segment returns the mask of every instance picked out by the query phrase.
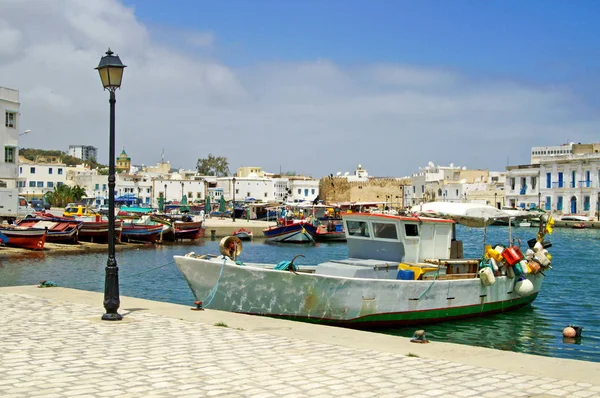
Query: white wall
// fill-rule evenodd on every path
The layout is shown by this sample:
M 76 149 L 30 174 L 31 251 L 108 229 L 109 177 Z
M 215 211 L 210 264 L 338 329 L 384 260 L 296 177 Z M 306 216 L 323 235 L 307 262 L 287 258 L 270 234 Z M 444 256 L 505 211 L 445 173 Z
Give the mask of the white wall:
M 2 152 L 0 154 L 0 179 L 3 183 L 2 185 L 6 184 L 6 188 L 16 188 L 17 184 L 16 181 L 18 177 L 18 142 L 19 132 L 23 132 L 20 125 L 20 114 L 19 91 L 1 87 L 0 88 L 0 144 Z M 14 115 L 15 121 L 12 126 L 7 126 L 5 117 L 7 111 Z M 5 152 L 7 147 L 12 148 L 13 154 L 13 161 L 7 163 L 5 157 Z

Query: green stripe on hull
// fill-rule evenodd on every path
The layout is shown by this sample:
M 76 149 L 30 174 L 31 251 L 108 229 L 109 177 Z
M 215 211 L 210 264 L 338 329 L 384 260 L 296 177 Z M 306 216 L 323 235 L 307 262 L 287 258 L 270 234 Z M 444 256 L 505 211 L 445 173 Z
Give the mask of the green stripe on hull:
M 429 310 L 391 313 L 373 314 L 347 320 L 290 316 L 282 315 L 267 315 L 274 317 L 313 323 L 325 324 L 359 328 L 375 326 L 391 326 L 430 323 L 447 321 L 457 319 L 487 315 L 495 313 L 504 312 L 517 309 L 527 305 L 534 301 L 539 293 L 536 293 L 529 296 L 507 301 L 502 301 L 477 305 Z

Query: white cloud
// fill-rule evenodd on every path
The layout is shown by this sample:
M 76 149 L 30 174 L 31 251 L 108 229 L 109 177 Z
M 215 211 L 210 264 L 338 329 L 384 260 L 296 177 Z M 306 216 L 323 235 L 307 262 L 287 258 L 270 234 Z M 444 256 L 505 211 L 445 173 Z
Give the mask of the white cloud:
M 33 132 L 22 138 L 20 146 L 66 150 L 71 143 L 98 146 L 100 161 L 108 163 L 108 94 L 103 92 L 95 67 L 109 45 L 127 66 L 121 91 L 117 92 L 117 150 L 124 146 L 135 164 L 152 164 L 160 160 L 162 148 L 174 167 L 194 168 L 197 159 L 210 153 L 228 158 L 231 166 L 258 165 L 272 171 L 291 170 L 319 177 L 339 170 L 350 171 L 360 162 L 372 175 L 403 175 L 415 171 L 432 159 L 439 164 L 451 162 L 472 167 L 503 169 L 508 154 L 512 163 L 526 163 L 531 146 L 562 143 L 568 139 L 592 143 L 600 122 L 567 87 L 537 87 L 509 81 L 471 79 L 457 71 L 411 65 L 378 64 L 345 67 L 327 59 L 280 63 L 268 63 L 241 68 L 230 67 L 219 60 L 156 37 L 156 32 L 137 21 L 134 11 L 113 0 L 95 2 L 80 0 L 1 0 L 0 47 L 0 85 L 21 90 L 22 128 Z M 215 33 L 183 32 L 193 48 L 215 47 Z

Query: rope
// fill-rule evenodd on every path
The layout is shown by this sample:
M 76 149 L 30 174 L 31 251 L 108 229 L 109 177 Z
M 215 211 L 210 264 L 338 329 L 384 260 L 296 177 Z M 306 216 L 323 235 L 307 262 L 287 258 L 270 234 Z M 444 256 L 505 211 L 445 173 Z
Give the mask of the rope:
M 437 278 L 439 274 L 439 265 L 436 274 L 435 272 L 434 278 L 430 285 L 428 287 L 418 298 L 419 301 L 431 288 L 437 279 Z
M 209 306 L 214 298 L 217 292 L 220 281 L 227 259 L 228 258 L 224 256 L 224 258 L 222 266 L 220 271 L 219 276 L 215 285 L 204 300 L 202 302 L 202 306 L 205 308 Z

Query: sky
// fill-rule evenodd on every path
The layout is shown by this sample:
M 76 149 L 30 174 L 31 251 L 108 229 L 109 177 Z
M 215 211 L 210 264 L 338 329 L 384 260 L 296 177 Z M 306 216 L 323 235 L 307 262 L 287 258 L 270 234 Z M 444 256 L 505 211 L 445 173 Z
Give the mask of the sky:
M 596 20 L 600 12 L 600 1 L 519 0 L 487 1 L 459 0 L 416 1 L 392 0 L 222 0 L 218 1 L 108 0 L 0 0 L 0 86 L 20 90 L 21 112 L 20 129 L 33 131 L 20 138 L 19 147 L 68 150 L 69 145 L 91 145 L 98 148 L 98 162 L 108 164 L 109 116 L 108 92 L 103 91 L 95 66 L 109 46 L 127 66 L 121 88 L 116 94 L 116 151 L 126 150 L 135 165 L 155 165 L 163 157 L 175 168 L 195 169 L 197 160 L 211 154 L 228 158 L 231 173 L 241 166 L 258 166 L 270 172 L 294 172 L 319 178 L 332 173 L 352 171 L 360 164 L 373 176 L 408 176 L 431 162 L 501 171 L 508 165 L 529 164 L 531 147 L 576 142 L 600 142 L 600 27 Z

